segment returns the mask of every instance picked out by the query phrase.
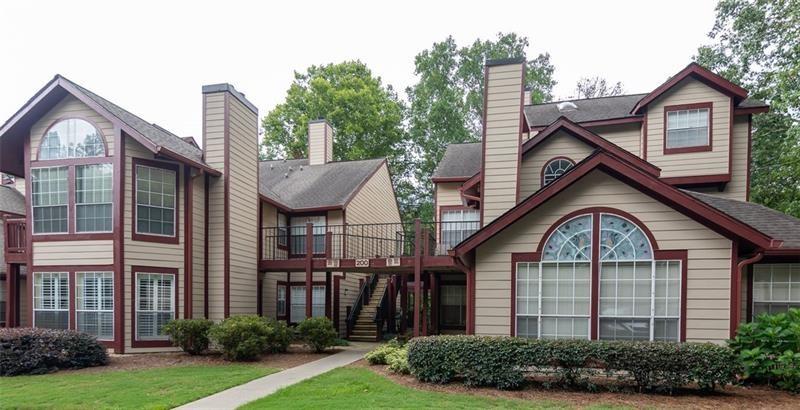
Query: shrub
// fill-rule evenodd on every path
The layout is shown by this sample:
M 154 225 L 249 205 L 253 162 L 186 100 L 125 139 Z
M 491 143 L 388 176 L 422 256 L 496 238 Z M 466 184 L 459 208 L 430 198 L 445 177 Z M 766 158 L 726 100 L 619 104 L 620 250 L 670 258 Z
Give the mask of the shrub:
M 728 344 L 736 353 L 744 369 L 743 378 L 748 381 L 771 384 L 787 390 L 800 391 L 800 309 L 790 309 L 788 313 L 758 316 L 754 322 L 740 325 L 736 337 Z
M 318 353 L 333 345 L 338 335 L 333 326 L 333 324 L 327 317 L 314 317 L 303 320 L 297 327 L 299 335 L 306 345 L 312 348 Z
M 590 378 L 603 372 L 608 376 L 615 376 L 620 382 L 633 383 L 641 390 L 671 390 L 694 383 L 706 390 L 733 382 L 739 369 L 732 350 L 726 347 L 712 344 L 570 340 L 531 340 L 507 337 L 445 336 L 415 338 L 408 344 L 408 362 L 411 373 L 421 381 L 446 384 L 458 377 L 467 385 L 497 387 L 501 389 L 519 388 L 524 381 L 525 372 L 553 375 L 557 385 L 591 387 Z
M 218 344 L 225 358 L 234 361 L 245 361 L 257 359 L 260 354 L 268 350 L 270 341 L 273 334 L 273 330 L 264 318 L 253 315 L 235 316 L 225 319 L 211 328 L 210 335 L 211 339 Z
M 0 376 L 10 376 L 26 374 L 41 374 L 61 369 L 80 368 L 103 365 L 107 364 L 108 359 L 106 349 L 93 336 L 69 330 L 53 330 L 37 328 L 2 328 L 0 332 Z
M 202 353 L 208 349 L 209 345 L 209 331 L 213 325 L 212 321 L 204 319 L 179 319 L 168 322 L 164 327 L 164 332 L 171 338 L 173 345 L 180 347 L 182 350 L 192 355 L 197 355 Z
M 369 352 L 365 355 L 365 359 L 372 365 L 384 365 L 388 364 L 387 356 L 401 348 L 398 345 L 389 343 L 388 344 L 384 344 Z
M 285 321 L 279 321 L 272 319 L 264 319 L 271 330 L 268 334 L 267 343 L 267 351 L 271 353 L 281 353 L 286 352 L 294 337 L 293 330 L 287 325 Z
M 403 374 L 409 374 L 410 372 L 408 361 L 408 348 L 404 347 L 394 348 L 390 353 L 386 355 L 386 362 L 389 366 L 390 370 L 396 373 Z

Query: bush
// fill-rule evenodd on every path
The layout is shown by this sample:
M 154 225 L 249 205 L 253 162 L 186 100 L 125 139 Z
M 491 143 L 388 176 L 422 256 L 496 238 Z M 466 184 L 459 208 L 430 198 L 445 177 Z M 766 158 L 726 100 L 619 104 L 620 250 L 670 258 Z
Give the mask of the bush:
M 386 361 L 389 366 L 389 369 L 395 373 L 404 374 L 409 374 L 410 372 L 408 361 L 408 348 L 404 347 L 394 348 L 390 353 L 386 355 Z
M 213 325 L 212 321 L 204 319 L 179 319 L 177 320 L 172 320 L 164 326 L 164 331 L 171 339 L 174 346 L 178 346 L 184 351 L 192 355 L 199 355 L 208 349 L 210 341 L 209 338 L 209 331 Z
M 322 352 L 327 348 L 333 346 L 338 335 L 333 326 L 333 324 L 327 317 L 314 317 L 305 319 L 297 326 L 297 330 L 301 339 L 303 340 L 305 344 L 314 349 L 315 352 Z
M 270 341 L 273 336 L 273 330 L 264 318 L 253 315 L 235 316 L 225 319 L 211 328 L 210 335 L 211 339 L 218 344 L 225 358 L 234 361 L 247 361 L 257 359 L 261 353 L 268 351 Z
M 285 321 L 279 321 L 272 319 L 264 319 L 271 330 L 268 335 L 267 342 L 267 351 L 271 353 L 281 353 L 286 352 L 290 344 L 294 337 L 293 330 L 287 325 Z
M 72 369 L 103 365 L 107 364 L 108 359 L 106 349 L 93 336 L 69 330 L 53 330 L 37 328 L 2 328 L 0 332 L 0 376 L 10 376 L 26 374 L 41 374 L 61 369 Z
M 389 344 L 384 344 L 374 349 L 366 354 L 365 357 L 369 364 L 374 365 L 384 365 L 388 364 L 388 360 L 387 356 L 401 348 L 398 344 L 387 343 Z
M 671 390 L 694 383 L 705 391 L 733 382 L 739 369 L 732 350 L 726 347 L 712 344 L 570 340 L 532 340 L 506 337 L 446 336 L 415 338 L 408 344 L 408 362 L 411 373 L 421 381 L 437 383 L 446 383 L 460 377 L 465 384 L 473 386 L 492 386 L 502 389 L 519 388 L 524 381 L 525 372 L 553 375 L 555 385 L 591 387 L 590 377 L 603 374 L 616 377 L 620 382 L 633 383 L 641 390 Z
M 793 391 L 800 391 L 800 309 L 790 309 L 788 313 L 758 316 L 754 322 L 740 325 L 736 338 L 729 343 L 730 347 L 735 351 L 744 369 L 743 378 L 751 382 L 775 385 L 783 389 Z

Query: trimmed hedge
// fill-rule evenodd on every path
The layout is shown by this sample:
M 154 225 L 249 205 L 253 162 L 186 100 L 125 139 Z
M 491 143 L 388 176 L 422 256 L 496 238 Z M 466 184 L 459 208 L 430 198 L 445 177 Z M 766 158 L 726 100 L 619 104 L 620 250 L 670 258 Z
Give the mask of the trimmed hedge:
M 163 330 L 165 334 L 169 336 L 173 345 L 179 347 L 184 351 L 191 355 L 197 355 L 201 354 L 207 350 L 210 343 L 209 336 L 209 332 L 214 324 L 213 321 L 205 319 L 178 319 L 169 321 L 165 326 Z
M 412 374 L 423 382 L 448 383 L 458 378 L 469 386 L 491 386 L 503 389 L 514 389 L 522 385 L 528 372 L 554 376 L 554 383 L 563 386 L 593 388 L 590 378 L 601 375 L 615 378 L 621 382 L 634 384 L 641 390 L 667 391 L 693 384 L 706 391 L 734 382 L 740 369 L 733 351 L 726 347 L 712 344 L 571 340 L 534 340 L 506 337 L 454 336 L 432 336 L 412 339 L 408 345 L 408 363 Z
M 70 330 L 55 330 L 36 328 L 2 328 L 0 332 L 0 376 L 10 376 L 26 374 L 41 374 L 50 372 L 60 369 L 71 369 L 105 365 L 108 361 L 106 350 L 93 336 Z

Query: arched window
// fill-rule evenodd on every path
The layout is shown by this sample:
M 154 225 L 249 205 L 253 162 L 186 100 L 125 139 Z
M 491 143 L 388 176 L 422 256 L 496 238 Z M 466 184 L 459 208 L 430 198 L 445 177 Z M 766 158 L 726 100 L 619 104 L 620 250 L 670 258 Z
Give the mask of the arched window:
M 574 162 L 569 159 L 565 158 L 556 158 L 551 160 L 547 163 L 543 169 L 542 176 L 542 187 L 547 185 L 559 177 L 567 171 L 574 166 Z
M 680 334 L 682 260 L 656 260 L 654 254 L 655 245 L 642 226 L 625 216 L 597 209 L 572 217 L 551 230 L 540 250 L 540 262 L 516 262 L 516 331 L 518 336 L 538 338 L 589 338 L 592 322 L 596 327 L 596 337 L 600 339 L 621 340 L 658 340 L 679 341 Z M 592 284 L 592 265 L 597 266 L 595 279 L 600 283 Z M 599 293 L 592 299 L 592 289 Z M 593 303 L 597 303 L 596 309 L 591 309 Z
M 39 160 L 61 159 L 91 157 L 97 157 L 106 155 L 104 141 L 101 134 L 97 128 L 89 122 L 85 120 L 77 118 L 72 118 L 59 121 L 48 129 L 43 138 L 40 146 L 39 155 Z

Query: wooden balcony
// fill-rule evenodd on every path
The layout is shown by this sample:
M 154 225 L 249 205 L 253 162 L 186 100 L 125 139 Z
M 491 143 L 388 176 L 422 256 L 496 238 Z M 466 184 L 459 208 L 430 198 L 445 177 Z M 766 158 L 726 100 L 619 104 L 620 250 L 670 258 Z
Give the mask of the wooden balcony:
M 26 254 L 27 250 L 26 221 L 24 218 L 15 218 L 5 217 L 4 222 L 4 233 L 5 237 L 4 244 L 4 254 L 6 263 L 26 263 L 27 259 Z

